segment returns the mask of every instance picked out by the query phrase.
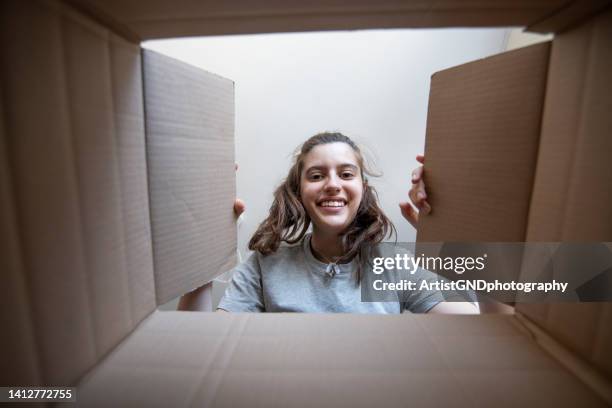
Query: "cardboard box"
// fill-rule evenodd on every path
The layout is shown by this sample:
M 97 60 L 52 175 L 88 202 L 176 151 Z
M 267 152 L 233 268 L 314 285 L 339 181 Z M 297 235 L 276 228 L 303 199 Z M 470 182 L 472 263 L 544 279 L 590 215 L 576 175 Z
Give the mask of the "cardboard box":
M 461 82 L 465 70 L 486 71 L 510 82 L 526 104 L 515 104 L 511 97 L 501 104 L 508 114 L 519 108 L 521 123 L 503 122 L 520 143 L 508 141 L 508 150 L 490 146 L 501 167 L 489 178 L 502 177 L 516 165 L 525 165 L 518 181 L 498 185 L 518 195 L 503 217 L 517 216 L 514 229 L 501 219 L 499 227 L 512 233 L 510 240 L 579 240 L 612 241 L 610 138 L 611 11 L 599 12 L 606 1 L 579 6 L 581 22 L 572 19 L 573 3 L 557 12 L 561 1 L 503 2 L 492 8 L 488 2 L 441 2 L 434 7 L 418 2 L 314 3 L 308 6 L 269 3 L 254 10 L 237 4 L 177 3 L 81 1 L 6 1 L 1 3 L 0 203 L 3 336 L 0 341 L 3 356 L 2 385 L 77 385 L 77 402 L 84 406 L 263 406 L 482 405 L 603 406 L 612 402 L 610 350 L 612 328 L 610 304 L 519 306 L 515 315 L 447 316 L 248 315 L 169 312 L 155 311 L 157 305 L 211 279 L 231 262 L 236 239 L 231 210 L 233 198 L 233 84 L 227 80 L 151 53 L 140 54 L 138 40 L 174 35 L 373 27 L 526 24 L 542 20 L 558 33 L 551 46 L 541 45 L 456 68 Z M 428 170 L 435 184 L 437 168 L 446 171 L 443 154 L 436 158 L 436 131 L 447 129 L 448 115 L 436 116 L 436 92 L 457 84 L 451 71 L 434 75 L 427 140 Z M 494 127 L 498 109 L 484 102 L 502 101 L 485 82 L 478 93 L 461 95 L 479 115 L 477 121 L 462 120 L 459 130 L 482 124 Z M 435 216 L 453 213 L 441 202 L 419 233 L 448 232 L 438 225 Z M 496 212 L 481 211 L 470 239 L 488 240 L 482 233 Z M 439 197 L 466 194 L 440 185 Z M 507 190 L 486 194 L 502 201 Z M 584 193 L 595 198 L 585 212 Z M 450 163 L 461 177 L 462 163 Z M 485 133 L 474 132 L 473 144 Z
M 612 56 L 609 44 L 612 34 L 612 13 L 607 11 L 572 29 L 556 35 L 548 52 L 548 44 L 538 44 L 437 73 L 432 78 L 427 132 L 425 176 L 432 192 L 430 199 L 435 212 L 421 219 L 416 240 L 426 242 L 453 241 L 534 242 L 610 242 L 612 237 L 612 170 L 608 157 L 612 150 L 612 140 L 610 136 L 612 103 L 610 99 Z M 608 376 L 612 375 L 612 360 L 603 356 L 609 353 L 612 337 L 611 305 L 607 303 L 564 304 L 518 304 L 517 311 L 535 322 L 567 347 L 595 366 Z

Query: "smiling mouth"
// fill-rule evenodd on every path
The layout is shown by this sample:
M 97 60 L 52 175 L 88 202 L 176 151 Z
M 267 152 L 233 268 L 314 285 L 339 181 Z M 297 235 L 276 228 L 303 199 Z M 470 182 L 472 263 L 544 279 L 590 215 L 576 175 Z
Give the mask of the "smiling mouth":
M 325 200 L 318 203 L 317 204 L 318 206 L 323 207 L 329 207 L 336 208 L 345 207 L 348 203 L 344 200 Z

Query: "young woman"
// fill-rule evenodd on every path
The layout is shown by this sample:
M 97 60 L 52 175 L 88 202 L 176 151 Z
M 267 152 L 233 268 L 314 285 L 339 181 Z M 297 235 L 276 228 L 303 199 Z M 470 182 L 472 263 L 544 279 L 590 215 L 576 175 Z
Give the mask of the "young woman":
M 249 249 L 254 251 L 247 261 L 235 268 L 232 280 L 217 309 L 232 312 L 297 312 L 400 313 L 407 309 L 411 312 L 477 313 L 478 309 L 470 303 L 459 302 L 447 303 L 438 291 L 413 291 L 401 302 L 361 302 L 360 274 L 364 272 L 370 256 L 378 250 L 381 243 L 395 228 L 379 207 L 374 189 L 370 186 L 366 177 L 369 173 L 360 150 L 352 140 L 339 133 L 321 133 L 310 138 L 302 146 L 285 180 L 276 191 L 269 216 L 259 227 L 249 242 Z M 413 176 L 414 187 L 409 196 L 421 210 L 429 211 L 420 174 L 420 169 Z M 415 224 L 418 214 L 405 203 L 400 206 L 405 217 Z M 421 268 L 413 278 L 432 280 L 437 277 Z M 306 233 L 311 225 L 313 233 Z

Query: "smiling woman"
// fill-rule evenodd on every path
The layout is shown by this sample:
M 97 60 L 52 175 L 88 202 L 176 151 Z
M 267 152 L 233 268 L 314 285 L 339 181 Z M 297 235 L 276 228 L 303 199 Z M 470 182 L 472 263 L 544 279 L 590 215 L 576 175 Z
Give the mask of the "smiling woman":
M 372 194 L 365 181 L 361 170 L 363 160 L 356 155 L 358 151 L 345 142 L 334 142 L 315 146 L 304 158 L 302 175 L 300 182 L 300 192 L 301 202 L 310 218 L 313 225 L 313 236 L 312 245 L 323 260 L 341 259 L 345 254 L 345 248 L 337 238 L 347 231 L 346 236 L 350 236 L 351 225 L 353 230 L 363 230 L 355 227 L 360 223 L 368 223 L 364 218 L 368 210 L 379 214 L 382 221 L 378 227 L 378 235 L 387 231 L 391 225 L 390 221 L 382 214 L 375 201 L 363 200 L 364 195 Z M 358 248 L 359 242 L 354 242 L 347 253 L 347 257 L 354 250 Z
M 219 305 L 220 310 L 235 312 L 309 312 L 313 313 L 336 312 L 369 313 L 435 312 L 477 313 L 474 305 L 459 303 L 447 304 L 439 291 L 413 291 L 405 298 L 396 302 L 361 302 L 360 277 L 372 254 L 376 253 L 381 242 L 395 232 L 395 228 L 380 208 L 375 191 L 368 183 L 367 176 L 372 174 L 365 167 L 361 151 L 351 139 L 341 133 L 321 133 L 310 138 L 301 147 L 287 177 L 274 193 L 274 200 L 269 213 L 250 240 L 249 249 L 255 251 L 248 260 L 234 270 L 233 279 Z M 436 281 L 437 276 L 421 268 L 413 277 L 418 280 Z M 312 234 L 306 233 L 312 224 Z
M 366 176 L 372 174 L 364 165 L 363 157 L 357 145 L 349 138 L 339 133 L 321 133 L 310 138 L 303 144 L 287 177 L 274 194 L 275 198 L 267 218 L 260 226 L 249 243 L 249 249 L 257 251 L 265 255 L 277 250 L 282 241 L 293 245 L 304 237 L 308 227 L 312 224 L 313 247 L 317 254 L 325 260 L 340 262 L 348 260 L 355 256 L 366 239 L 370 243 L 378 243 L 394 231 L 393 225 L 379 207 L 373 187 L 369 186 Z

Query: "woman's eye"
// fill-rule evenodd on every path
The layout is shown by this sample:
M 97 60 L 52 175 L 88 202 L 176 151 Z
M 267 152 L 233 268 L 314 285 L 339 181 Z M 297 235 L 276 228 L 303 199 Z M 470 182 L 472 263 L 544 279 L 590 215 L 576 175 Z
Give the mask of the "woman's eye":
M 344 172 L 343 174 L 342 172 L 342 177 L 345 178 L 352 178 L 354 176 L 353 173 L 349 172 Z
M 322 179 L 322 175 L 320 174 L 312 174 L 310 177 L 311 180 L 317 181 Z

